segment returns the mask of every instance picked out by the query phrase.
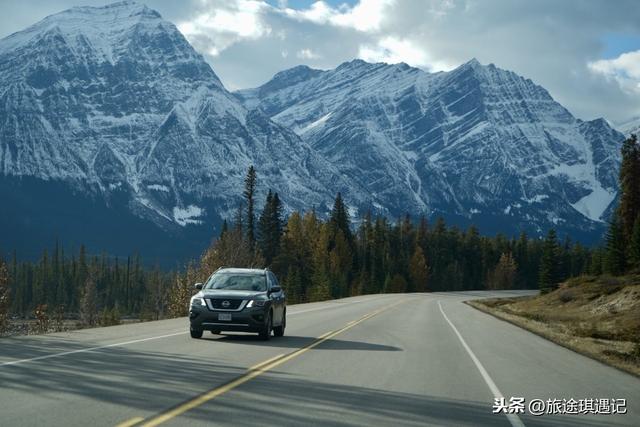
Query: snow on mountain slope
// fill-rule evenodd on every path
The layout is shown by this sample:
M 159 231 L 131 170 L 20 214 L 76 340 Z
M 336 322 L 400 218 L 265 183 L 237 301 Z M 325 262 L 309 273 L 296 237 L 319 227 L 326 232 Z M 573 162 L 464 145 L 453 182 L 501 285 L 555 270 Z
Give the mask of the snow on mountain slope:
M 13 233 L 15 242 L 26 242 L 25 233 L 36 230 L 37 242 L 56 236 L 95 236 L 96 248 L 108 240 L 125 247 L 144 233 L 154 248 L 167 248 L 157 236 L 167 232 L 168 240 L 193 232 L 208 241 L 211 225 L 237 209 L 243 177 L 250 164 L 257 166 L 262 192 L 270 187 L 279 192 L 288 209 L 317 209 L 320 214 L 328 209 L 336 193 L 342 191 L 354 215 L 370 209 L 395 216 L 402 213 L 440 215 L 460 224 L 476 223 L 485 232 L 542 232 L 551 227 L 593 240 L 598 237 L 616 194 L 620 135 L 603 120 L 583 122 L 575 118 L 539 86 L 511 72 L 471 61 L 450 72 L 430 74 L 404 64 L 371 64 L 357 59 L 325 72 L 302 66 L 280 72 L 264 86 L 231 94 L 173 24 L 142 4 L 126 1 L 100 7 L 77 7 L 51 16 L 0 41 L 0 190 L 16 207 L 4 208 L 0 234 Z M 98 231 L 106 220 L 124 235 Z M 81 219 L 84 211 L 94 220 Z
M 474 59 L 450 72 L 430 74 L 404 64 L 372 64 L 357 60 L 342 64 L 334 70 L 319 71 L 300 66 L 280 73 L 261 88 L 240 91 L 235 94 L 250 106 L 260 108 L 277 122 L 294 130 L 349 177 L 366 187 L 377 203 L 393 213 L 425 211 L 433 215 L 456 216 L 499 230 L 540 232 L 550 227 L 593 232 L 602 228 L 603 214 L 616 196 L 620 135 L 603 120 L 583 122 L 575 118 L 542 88 L 529 80 L 491 65 L 483 66 Z
M 211 68 L 171 23 L 164 21 L 158 13 L 138 3 L 126 1 L 102 7 L 77 7 L 46 18 L 40 22 L 0 41 L 0 176 L 24 176 L 63 181 L 86 191 L 98 191 L 107 199 L 120 192 L 130 193 L 130 210 L 163 226 L 203 223 L 207 214 L 229 215 L 236 208 L 243 178 L 249 165 L 256 164 L 261 182 L 277 190 L 291 209 L 325 204 L 340 189 L 359 201 L 358 188 L 339 176 L 337 170 L 291 132 L 257 111 L 249 111 L 225 89 Z

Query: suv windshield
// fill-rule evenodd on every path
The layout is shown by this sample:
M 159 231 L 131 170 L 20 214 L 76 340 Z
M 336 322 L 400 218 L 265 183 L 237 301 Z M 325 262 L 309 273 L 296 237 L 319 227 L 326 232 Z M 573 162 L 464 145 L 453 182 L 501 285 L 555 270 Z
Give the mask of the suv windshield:
M 203 289 L 221 289 L 236 290 L 259 291 L 266 291 L 266 278 L 264 275 L 252 274 L 226 273 L 221 272 L 212 275 L 205 285 Z

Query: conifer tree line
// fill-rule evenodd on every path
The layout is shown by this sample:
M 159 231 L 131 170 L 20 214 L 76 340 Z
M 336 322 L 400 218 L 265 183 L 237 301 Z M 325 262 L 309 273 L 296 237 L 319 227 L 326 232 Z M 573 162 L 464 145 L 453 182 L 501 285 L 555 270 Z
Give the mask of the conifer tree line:
M 57 243 L 52 251 L 44 250 L 38 262 L 19 261 L 14 253 L 9 261 L 0 260 L 0 333 L 6 327 L 9 315 L 24 318 L 37 318 L 43 325 L 54 319 L 74 319 L 86 326 L 118 324 L 123 316 L 148 319 L 159 319 L 171 314 L 171 305 L 168 297 L 176 279 L 176 272 L 163 272 L 159 267 L 149 268 L 144 266 L 141 258 L 137 254 L 124 260 L 103 255 L 88 255 L 83 245 L 78 252 L 67 255 Z
M 144 266 L 140 257 L 134 254 L 125 260 L 104 255 L 88 255 L 84 247 L 69 256 L 57 243 L 53 251 L 44 251 L 37 262 L 19 261 L 14 254 L 7 262 L 0 259 L 0 331 L 10 315 L 42 319 L 43 323 L 50 319 L 73 318 L 88 326 L 99 324 L 117 324 L 123 316 L 150 319 L 187 315 L 189 298 L 194 292 L 193 284 L 204 280 L 221 266 L 271 268 L 288 294 L 289 304 L 384 292 L 418 292 L 521 288 L 549 290 L 568 278 L 584 274 L 620 274 L 640 266 L 640 152 L 636 137 L 624 141 L 621 174 L 620 206 L 613 217 L 604 246 L 591 249 L 565 238 L 560 240 L 553 229 L 544 239 L 530 238 L 524 233 L 515 239 L 500 235 L 492 237 L 482 236 L 474 225 L 464 230 L 454 226 L 447 226 L 442 218 L 430 223 L 423 217 L 389 218 L 367 212 L 360 218 L 350 218 L 347 202 L 337 193 L 330 214 L 324 220 L 313 209 L 303 212 L 295 211 L 286 216 L 278 192 L 269 190 L 262 204 L 256 197 L 259 182 L 257 170 L 251 165 L 246 176 L 241 201 L 232 221 L 223 223 L 219 234 L 199 259 L 190 262 L 182 271 L 170 272 Z
M 530 239 L 523 233 L 516 239 L 500 235 L 493 237 L 481 236 L 477 228 L 472 226 L 465 230 L 447 226 L 442 218 L 429 225 L 425 217 L 413 218 L 408 215 L 393 221 L 383 216 L 373 216 L 369 211 L 361 218 L 350 218 L 348 207 L 339 192 L 336 197 L 328 219 L 321 219 L 313 209 L 305 212 L 295 211 L 285 217 L 279 193 L 269 190 L 260 213 L 256 216 L 256 190 L 258 182 L 256 169 L 251 165 L 246 177 L 243 199 L 231 224 L 224 223 L 219 236 L 205 252 L 198 265 L 192 264 L 187 274 L 192 280 L 203 281 L 219 267 L 268 267 L 276 273 L 287 293 L 290 303 L 304 302 L 383 292 L 411 292 L 525 288 L 552 288 L 565 279 L 587 273 L 601 273 L 600 254 L 568 239 L 559 241 L 553 229 L 545 239 Z
M 618 206 L 611 219 L 605 241 L 605 245 L 598 255 L 601 262 L 601 271 L 613 275 L 620 275 L 630 272 L 640 271 L 640 146 L 636 135 L 632 135 L 624 141 L 621 151 L 622 157 L 619 177 L 620 187 Z

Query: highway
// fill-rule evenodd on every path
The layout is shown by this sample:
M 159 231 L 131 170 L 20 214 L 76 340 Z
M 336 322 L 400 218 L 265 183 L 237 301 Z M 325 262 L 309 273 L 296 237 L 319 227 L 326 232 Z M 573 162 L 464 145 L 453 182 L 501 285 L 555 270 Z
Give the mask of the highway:
M 640 425 L 640 379 L 580 355 L 466 305 L 464 300 L 484 297 L 522 295 L 522 291 L 370 295 L 325 302 L 289 306 L 286 336 L 263 342 L 253 335 L 217 336 L 206 332 L 202 340 L 190 339 L 185 318 L 43 335 L 0 339 L 0 426 L 205 426 L 292 426 L 315 425 L 356 426 L 421 426 L 425 425 L 486 426 L 553 426 Z M 628 413 L 613 415 L 570 415 L 492 414 L 494 396 L 546 399 L 626 398 Z

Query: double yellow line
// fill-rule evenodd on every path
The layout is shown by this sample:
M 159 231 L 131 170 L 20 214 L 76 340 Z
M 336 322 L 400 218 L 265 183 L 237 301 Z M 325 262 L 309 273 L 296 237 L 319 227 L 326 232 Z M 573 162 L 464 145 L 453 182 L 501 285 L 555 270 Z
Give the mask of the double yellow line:
M 118 425 L 122 427 L 127 426 L 139 425 L 145 427 L 154 427 L 166 422 L 215 398 L 234 389 L 256 377 L 297 357 L 330 339 L 379 314 L 406 301 L 401 299 L 401 301 L 370 313 L 356 320 L 350 322 L 341 328 L 324 334 L 308 345 L 288 354 L 281 354 L 253 366 L 242 376 L 226 384 L 216 388 L 178 406 L 145 421 L 139 417 L 133 418 Z

